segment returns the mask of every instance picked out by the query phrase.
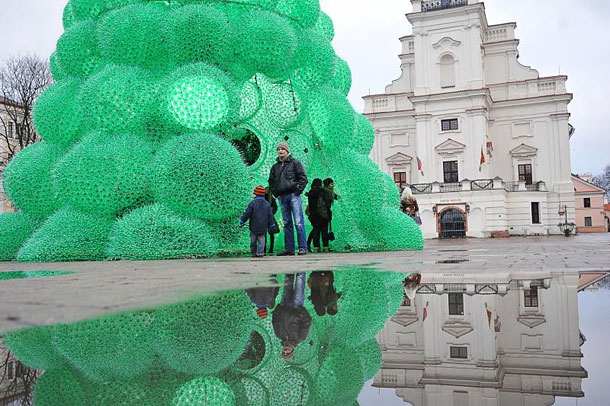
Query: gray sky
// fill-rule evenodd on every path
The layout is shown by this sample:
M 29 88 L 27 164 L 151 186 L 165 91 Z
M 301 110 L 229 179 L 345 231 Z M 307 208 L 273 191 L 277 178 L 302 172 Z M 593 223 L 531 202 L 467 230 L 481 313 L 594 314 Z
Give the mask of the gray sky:
M 605 165 L 610 164 L 610 144 L 602 123 L 610 117 L 610 108 L 607 99 L 609 89 L 607 67 L 610 63 L 609 45 L 610 33 L 610 2 L 603 0 L 489 0 L 485 2 L 490 25 L 512 21 L 518 23 L 517 36 L 520 40 L 520 62 L 538 70 L 543 77 L 560 73 L 569 75 L 568 90 L 576 95 L 569 108 L 572 115 L 571 122 L 578 130 L 572 139 L 572 171 L 578 173 L 590 172 L 599 173 Z M 336 35 L 333 45 L 338 54 L 349 62 L 353 75 L 353 84 L 350 99 L 358 111 L 362 111 L 363 105 L 361 97 L 366 94 L 383 92 L 386 85 L 400 75 L 398 56 L 400 49 L 399 37 L 411 33 L 411 28 L 404 15 L 412 10 L 410 0 L 321 0 L 322 8 L 334 20 Z M 4 36 L 0 44 L 0 60 L 4 60 L 10 55 L 33 53 L 47 57 L 54 50 L 56 41 L 63 31 L 61 23 L 62 9 L 67 0 L 0 0 Z

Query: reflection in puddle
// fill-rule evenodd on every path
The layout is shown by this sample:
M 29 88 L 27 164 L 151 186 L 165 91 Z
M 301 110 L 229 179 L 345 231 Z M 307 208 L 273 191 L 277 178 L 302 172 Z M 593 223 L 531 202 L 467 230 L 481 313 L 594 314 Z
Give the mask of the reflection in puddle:
M 404 274 L 360 270 L 303 273 L 277 276 L 277 283 L 269 286 L 220 293 L 150 310 L 135 311 L 82 322 L 23 330 L 6 334 L 3 339 L 12 352 L 28 367 L 45 371 L 34 387 L 35 405 L 250 405 L 254 406 L 327 405 L 353 405 L 365 382 L 376 374 L 381 364 L 381 350 L 375 338 L 388 319 L 395 314 L 402 300 Z
M 469 260 L 467 259 L 450 259 L 446 260 L 440 260 L 436 261 L 436 264 L 453 264 L 469 262 Z
M 18 279 L 35 278 L 58 276 L 72 274 L 72 272 L 58 271 L 53 271 L 42 270 L 38 271 L 14 271 L 0 272 L 0 280 L 9 280 Z
M 579 330 L 577 290 L 579 281 L 577 273 L 548 273 L 536 278 L 533 273 L 513 274 L 505 272 L 463 275 L 439 274 L 424 274 L 416 294 L 405 298 L 397 313 L 393 316 L 379 337 L 383 353 L 383 367 L 375 377 L 374 385 L 381 388 L 394 388 L 398 397 L 414 405 L 456 405 L 493 404 L 501 406 L 522 405 L 552 405 L 555 397 L 584 397 L 581 385 L 587 373 L 581 365 L 583 337 Z

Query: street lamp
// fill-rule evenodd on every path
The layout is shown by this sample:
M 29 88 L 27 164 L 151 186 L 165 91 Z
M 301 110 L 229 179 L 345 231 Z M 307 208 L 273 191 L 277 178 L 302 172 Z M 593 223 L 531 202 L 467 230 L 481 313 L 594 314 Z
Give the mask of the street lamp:
M 558 212 L 559 216 L 564 216 L 564 221 L 563 223 L 559 223 L 558 226 L 560 228 L 561 232 L 563 232 L 566 237 L 569 237 L 572 232 L 574 232 L 576 226 L 575 223 L 569 223 L 568 220 L 567 214 L 568 210 L 567 209 L 567 205 L 562 206 L 564 207 L 560 206 Z

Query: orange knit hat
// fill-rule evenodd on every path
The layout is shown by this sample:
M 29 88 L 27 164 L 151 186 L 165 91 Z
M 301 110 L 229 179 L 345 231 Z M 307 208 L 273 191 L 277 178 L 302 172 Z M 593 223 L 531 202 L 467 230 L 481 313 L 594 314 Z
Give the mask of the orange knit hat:
M 262 186 L 258 185 L 260 186 L 256 186 L 256 187 L 254 190 L 254 195 L 257 196 L 265 196 L 266 192 L 266 189 Z
M 266 319 L 268 316 L 268 309 L 265 307 L 263 307 L 259 306 L 256 311 L 257 315 L 258 315 L 259 319 Z

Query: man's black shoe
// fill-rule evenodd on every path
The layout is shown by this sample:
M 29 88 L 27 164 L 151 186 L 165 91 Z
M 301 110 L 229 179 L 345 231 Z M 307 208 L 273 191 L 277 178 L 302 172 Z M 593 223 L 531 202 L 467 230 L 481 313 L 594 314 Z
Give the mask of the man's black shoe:
M 307 255 L 308 253 L 307 249 L 305 249 L 301 248 L 300 250 L 299 248 L 298 255 Z
M 280 252 L 275 255 L 277 256 L 294 256 L 295 254 L 294 252 L 284 251 L 282 252 Z

